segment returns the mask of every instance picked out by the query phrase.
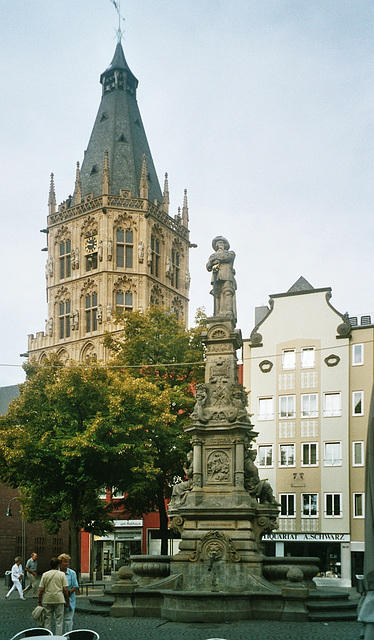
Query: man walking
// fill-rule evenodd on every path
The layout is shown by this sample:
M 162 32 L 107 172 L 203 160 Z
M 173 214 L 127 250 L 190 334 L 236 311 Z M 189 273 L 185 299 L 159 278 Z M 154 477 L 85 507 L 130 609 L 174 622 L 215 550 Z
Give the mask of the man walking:
M 37 569 L 37 553 L 33 552 L 27 562 L 25 568 L 26 573 L 28 578 L 30 582 L 23 592 L 24 594 L 32 588 L 33 590 L 33 597 L 36 598 L 38 597 Z

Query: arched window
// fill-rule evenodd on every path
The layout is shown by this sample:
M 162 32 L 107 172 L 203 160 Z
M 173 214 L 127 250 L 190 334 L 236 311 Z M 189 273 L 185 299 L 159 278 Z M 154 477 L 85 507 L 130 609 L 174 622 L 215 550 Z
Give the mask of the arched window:
M 155 276 L 155 277 L 159 277 L 160 252 L 160 241 L 156 236 L 152 235 L 151 238 L 151 274 Z
M 71 306 L 70 299 L 66 301 L 61 301 L 59 304 L 59 335 L 60 339 L 70 337 L 71 325 Z
M 60 280 L 61 279 L 67 278 L 71 276 L 71 240 L 64 240 L 66 241 L 60 242 L 59 249 L 60 276 Z
M 133 231 L 130 229 L 123 230 L 121 227 L 116 230 L 116 266 L 118 267 L 133 268 Z
M 172 269 L 171 282 L 172 286 L 178 289 L 180 285 L 180 259 L 179 252 L 174 249 L 172 249 Z
M 86 323 L 86 333 L 98 330 L 97 329 L 97 313 L 98 309 L 97 298 L 97 292 L 86 295 L 85 303 Z

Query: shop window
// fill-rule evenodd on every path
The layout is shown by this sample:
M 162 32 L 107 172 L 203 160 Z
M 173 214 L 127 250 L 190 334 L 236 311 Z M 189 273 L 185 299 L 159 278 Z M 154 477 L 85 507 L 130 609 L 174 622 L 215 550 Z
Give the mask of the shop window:
M 296 413 L 295 404 L 295 395 L 288 395 L 286 396 L 279 396 L 279 418 L 295 418 Z
M 282 351 L 282 369 L 285 370 L 295 369 L 296 365 L 296 350 L 294 349 L 287 349 Z
M 355 344 L 353 345 L 352 346 L 352 365 L 355 366 L 359 365 L 363 365 L 364 361 L 364 345 L 362 344 Z
M 280 456 L 279 463 L 281 467 L 286 467 L 295 466 L 295 444 L 284 444 L 279 446 Z
M 274 397 L 264 397 L 262 398 L 258 398 L 258 407 L 257 420 L 274 420 Z
M 365 516 L 365 502 L 364 497 L 365 499 L 365 494 L 363 493 L 353 493 L 353 517 L 356 518 L 364 518 Z
M 301 417 L 303 418 L 307 417 L 308 418 L 313 418 L 318 417 L 318 394 L 301 394 Z
M 362 391 L 354 391 L 352 394 L 352 415 L 355 416 L 362 416 L 364 413 L 364 392 Z
M 312 347 L 301 348 L 301 367 L 304 368 L 314 368 L 315 364 L 315 349 L 316 348 Z
M 325 517 L 328 518 L 338 517 L 342 517 L 342 509 L 341 505 L 342 495 L 339 493 L 325 493 Z
M 324 466 L 341 466 L 342 462 L 342 449 L 341 442 L 326 442 L 324 445 Z
M 341 416 L 341 392 L 329 392 L 324 394 L 323 399 L 323 413 L 324 417 L 328 417 Z
M 318 443 L 302 443 L 301 448 L 302 462 L 302 466 L 318 466 Z
M 257 459 L 258 467 L 273 467 L 273 445 L 259 445 L 257 449 Z
M 281 517 L 296 518 L 296 494 L 279 494 L 279 501 L 281 506 L 280 515 Z
M 352 462 L 353 466 L 363 466 L 364 464 L 364 442 L 362 441 L 357 441 L 352 443 Z
M 306 518 L 309 517 L 318 517 L 318 493 L 305 493 L 301 495 L 302 505 L 302 517 Z

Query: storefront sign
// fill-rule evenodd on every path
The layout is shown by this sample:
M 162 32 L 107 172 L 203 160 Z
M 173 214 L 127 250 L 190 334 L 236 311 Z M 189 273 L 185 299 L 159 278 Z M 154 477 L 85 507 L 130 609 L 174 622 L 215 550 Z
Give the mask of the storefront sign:
M 328 533 L 272 533 L 274 534 L 264 535 L 262 540 L 269 541 L 299 541 L 322 542 L 327 542 L 331 541 L 338 542 L 350 542 L 350 534 Z
M 143 521 L 142 519 L 139 519 L 135 520 L 114 520 L 113 523 L 115 527 L 115 528 L 132 527 L 142 527 L 143 525 Z

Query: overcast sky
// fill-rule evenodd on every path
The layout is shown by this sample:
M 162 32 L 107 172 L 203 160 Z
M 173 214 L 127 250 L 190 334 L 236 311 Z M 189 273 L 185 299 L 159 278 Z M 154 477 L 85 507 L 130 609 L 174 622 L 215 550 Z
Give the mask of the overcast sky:
M 214 235 L 225 235 L 236 253 L 238 325 L 247 338 L 254 324 L 254 307 L 268 302 L 269 294 L 284 292 L 302 275 L 315 287 L 333 287 L 333 306 L 354 316 L 374 312 L 373 229 L 374 167 L 374 2 L 366 0 L 122 0 L 124 50 L 129 66 L 139 80 L 138 102 L 161 185 L 165 171 L 169 173 L 172 216 L 182 203 L 184 187 L 188 189 L 191 241 L 199 245 L 190 251 L 191 289 L 190 318 L 201 304 L 211 313 L 210 276 L 205 269 Z M 44 284 L 45 236 L 38 231 L 46 226 L 49 174 L 54 171 L 58 204 L 73 192 L 76 161 L 82 161 L 101 97 L 99 77 L 111 61 L 115 47 L 116 13 L 110 0 L 3 0 L 0 28 L 1 52 L 1 167 L 0 336 L 0 386 L 23 381 L 20 353 L 27 351 L 27 334 L 43 331 L 47 314 Z

